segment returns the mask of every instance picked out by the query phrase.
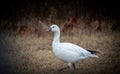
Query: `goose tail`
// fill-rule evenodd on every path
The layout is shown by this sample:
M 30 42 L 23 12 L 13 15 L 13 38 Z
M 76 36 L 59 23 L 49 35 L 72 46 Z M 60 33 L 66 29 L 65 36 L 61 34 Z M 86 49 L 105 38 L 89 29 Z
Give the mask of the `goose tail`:
M 98 58 L 100 57 L 94 54 L 90 55 L 90 57 L 93 57 Z
M 90 57 L 100 58 L 98 57 L 100 56 L 95 55 L 99 53 L 98 51 L 88 50 L 86 51 L 89 51 L 91 53 Z

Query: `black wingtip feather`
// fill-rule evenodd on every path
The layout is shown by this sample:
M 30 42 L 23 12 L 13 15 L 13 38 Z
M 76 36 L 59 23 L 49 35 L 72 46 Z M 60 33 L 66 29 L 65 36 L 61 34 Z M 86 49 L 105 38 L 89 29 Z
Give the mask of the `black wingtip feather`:
M 86 51 L 88 51 L 92 54 L 98 54 L 100 52 L 96 51 L 86 49 L 88 50 Z

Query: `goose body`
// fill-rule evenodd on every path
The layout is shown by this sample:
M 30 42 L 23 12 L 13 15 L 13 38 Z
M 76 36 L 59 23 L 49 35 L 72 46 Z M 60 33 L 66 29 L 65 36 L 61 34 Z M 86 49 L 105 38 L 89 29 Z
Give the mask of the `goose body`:
M 66 62 L 69 62 L 74 63 L 82 59 L 84 59 L 90 57 L 94 57 L 98 58 L 99 57 L 94 54 L 90 54 L 92 53 L 74 44 L 70 43 L 56 43 L 52 45 L 53 51 L 56 56 L 57 57 L 62 60 Z
M 98 56 L 96 54 L 92 53 L 96 51 L 87 50 L 77 45 L 71 43 L 65 42 L 61 43 L 60 40 L 60 28 L 56 25 L 54 24 L 50 26 L 49 31 L 55 32 L 54 33 L 54 38 L 52 44 L 53 53 L 54 53 L 56 57 L 65 62 L 67 62 L 69 67 L 73 67 L 75 69 L 74 63 L 82 59 L 87 59 L 85 58 L 93 57 L 98 58 Z

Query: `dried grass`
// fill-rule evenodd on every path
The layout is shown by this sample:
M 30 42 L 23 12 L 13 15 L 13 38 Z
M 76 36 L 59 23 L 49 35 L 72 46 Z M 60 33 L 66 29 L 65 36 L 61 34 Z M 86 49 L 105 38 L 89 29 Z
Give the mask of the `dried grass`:
M 19 36 L 0 36 L 2 37 L 0 42 L 1 46 L 1 50 L 0 56 L 1 62 L 0 67 L 2 68 L 3 72 L 8 73 L 27 74 L 50 74 L 48 73 L 57 74 L 68 74 L 72 73 L 72 71 L 68 69 L 68 70 L 61 72 L 55 71 L 58 69 L 66 66 L 66 63 L 64 63 L 56 58 L 53 53 L 52 50 L 51 44 L 53 37 L 51 34 L 51 33 L 43 37 L 44 36 L 39 37 L 35 35 L 23 36 L 17 35 Z M 101 53 L 97 55 L 101 58 L 97 59 L 92 59 L 81 60 L 80 62 L 76 63 L 77 70 L 76 71 L 77 74 L 81 73 L 84 74 L 102 74 L 100 73 L 110 74 L 117 73 L 119 70 L 119 65 L 118 67 L 120 57 L 118 57 L 120 53 L 119 52 L 119 48 L 120 42 L 119 37 L 120 35 L 116 33 L 103 33 L 99 32 L 101 33 L 87 34 L 77 34 L 71 35 L 62 33 L 61 42 L 65 41 L 66 42 L 71 42 L 81 46 L 82 47 L 100 52 Z M 46 33 L 48 33 L 47 31 Z

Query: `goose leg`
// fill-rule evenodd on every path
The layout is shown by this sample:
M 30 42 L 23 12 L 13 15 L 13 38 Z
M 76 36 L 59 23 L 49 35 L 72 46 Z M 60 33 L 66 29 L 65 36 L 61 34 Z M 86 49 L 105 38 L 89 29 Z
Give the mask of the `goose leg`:
M 75 66 L 75 64 L 73 63 L 68 63 L 68 66 L 74 70 L 76 69 Z
M 75 64 L 73 62 L 73 69 L 76 70 Z
M 58 71 L 62 71 L 66 69 L 70 68 L 74 70 L 76 70 L 75 65 L 74 63 L 68 63 L 68 66 L 60 69 L 58 69 Z

